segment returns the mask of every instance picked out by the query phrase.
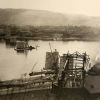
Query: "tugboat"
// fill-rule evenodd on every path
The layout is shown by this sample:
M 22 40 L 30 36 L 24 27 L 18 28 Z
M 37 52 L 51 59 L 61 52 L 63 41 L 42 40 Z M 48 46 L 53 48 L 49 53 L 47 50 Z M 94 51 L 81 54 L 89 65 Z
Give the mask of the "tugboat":
M 36 48 L 28 45 L 28 42 L 22 41 L 18 41 L 17 40 L 16 45 L 14 49 L 17 51 L 22 51 L 29 50 L 36 49 Z

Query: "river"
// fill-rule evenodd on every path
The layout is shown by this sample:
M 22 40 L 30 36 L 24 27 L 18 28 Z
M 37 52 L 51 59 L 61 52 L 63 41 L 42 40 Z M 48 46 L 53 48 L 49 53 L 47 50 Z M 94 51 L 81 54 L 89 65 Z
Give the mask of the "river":
M 50 42 L 52 51 L 56 49 L 57 49 L 58 52 L 59 50 L 59 54 L 62 55 L 63 53 L 67 53 L 69 51 L 71 53 L 75 53 L 73 52 L 77 51 L 81 53 L 82 53 L 86 52 L 89 56 L 90 54 L 91 61 L 90 59 L 91 65 L 92 65 L 98 61 L 100 60 L 99 58 L 100 52 L 100 42 L 92 42 L 76 41 L 35 41 L 31 40 L 30 42 L 29 40 L 29 45 L 33 46 L 37 45 L 41 46 L 36 49 L 38 50 L 34 49 L 30 51 L 28 51 L 24 53 L 19 53 L 14 50 L 14 47 L 6 44 L 5 41 L 0 41 L 0 80 L 8 80 L 12 79 L 19 78 L 25 73 L 27 73 L 27 75 L 30 71 L 31 73 L 32 68 L 35 63 L 37 63 L 33 70 L 34 71 L 38 71 L 42 69 L 44 66 L 45 68 L 45 59 L 46 53 L 47 51 L 51 51 L 50 48 L 49 44 Z

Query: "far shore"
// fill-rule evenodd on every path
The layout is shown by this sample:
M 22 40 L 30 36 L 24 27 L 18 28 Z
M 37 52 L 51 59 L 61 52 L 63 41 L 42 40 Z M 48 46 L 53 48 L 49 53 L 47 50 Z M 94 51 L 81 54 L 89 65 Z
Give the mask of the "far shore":
M 71 38 L 58 38 L 60 39 L 51 38 L 47 37 L 49 38 L 39 37 L 22 37 L 13 36 L 9 37 L 0 37 L 0 39 L 10 40 L 14 41 L 19 40 L 37 40 L 50 41 L 100 41 L 100 38 L 96 39 L 98 38 L 78 38 L 80 37 L 76 38 L 77 37 L 73 38 L 75 37 Z

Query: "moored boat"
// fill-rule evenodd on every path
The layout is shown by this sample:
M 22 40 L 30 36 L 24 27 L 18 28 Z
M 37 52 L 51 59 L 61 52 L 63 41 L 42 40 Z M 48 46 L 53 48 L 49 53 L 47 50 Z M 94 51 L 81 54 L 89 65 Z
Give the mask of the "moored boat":
M 14 49 L 17 51 L 18 51 L 31 50 L 36 48 L 31 46 L 30 45 L 29 47 L 28 42 L 22 41 L 16 41 L 16 45 Z

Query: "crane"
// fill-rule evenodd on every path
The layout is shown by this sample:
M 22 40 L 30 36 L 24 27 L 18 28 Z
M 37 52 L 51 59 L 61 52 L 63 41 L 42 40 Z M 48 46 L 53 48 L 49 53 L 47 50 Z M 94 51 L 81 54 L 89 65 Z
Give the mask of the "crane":
M 33 70 L 37 64 L 37 62 L 35 63 L 34 64 L 30 73 L 28 74 L 31 76 L 33 76 Z

